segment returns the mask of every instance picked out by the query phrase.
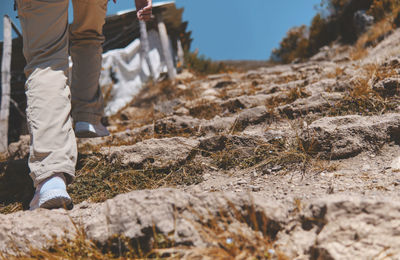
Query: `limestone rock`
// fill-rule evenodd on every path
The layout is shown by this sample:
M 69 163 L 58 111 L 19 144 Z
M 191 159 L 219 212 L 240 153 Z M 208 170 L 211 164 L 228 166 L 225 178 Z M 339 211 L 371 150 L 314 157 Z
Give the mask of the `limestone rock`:
M 392 162 L 390 166 L 390 168 L 393 170 L 391 171 L 396 171 L 396 172 L 400 171 L 400 157 L 396 157 Z
M 11 143 L 8 147 L 8 154 L 10 158 L 17 159 L 22 159 L 28 156 L 29 155 L 29 151 L 30 137 L 29 135 L 22 135 L 24 136 L 20 136 L 20 140 L 17 142 Z
M 247 126 L 256 124 L 260 124 L 266 122 L 271 116 L 270 112 L 267 110 L 265 106 L 259 106 L 254 108 L 246 109 L 242 110 L 239 114 L 236 122 L 235 129 L 242 130 L 244 130 Z
M 310 61 L 315 61 L 313 62 L 322 61 L 328 61 L 331 57 L 332 56 L 330 52 L 330 47 L 326 46 L 320 48 L 319 52 L 310 58 Z
M 396 78 L 392 77 L 390 78 L 386 78 L 374 84 L 373 89 L 374 90 L 376 91 L 384 97 L 396 95 L 399 95 L 400 83 L 400 78 Z
M 179 116 L 175 115 L 173 116 L 164 118 L 156 121 L 154 127 L 155 132 L 158 133 L 191 133 L 197 131 L 202 121 L 200 119 L 194 118 L 190 116 Z
M 137 118 L 138 115 L 145 113 L 149 110 L 146 109 L 137 107 L 127 107 L 120 112 L 120 116 L 122 120 L 131 120 L 135 118 Z
M 386 256 L 395 259 L 400 258 L 400 240 L 392 238 L 400 235 L 399 216 L 400 204 L 389 201 L 368 201 L 361 198 L 352 199 L 344 198 L 334 198 L 317 202 L 316 206 L 327 213 L 320 219 L 326 221 L 326 223 L 317 237 L 315 246 L 312 249 L 313 254 L 318 255 L 323 259 L 365 259 L 372 256 L 379 258 Z
M 237 84 L 237 82 L 228 80 L 224 80 L 226 81 L 220 81 L 215 84 L 213 88 L 219 89 L 223 88 Z
M 305 89 L 306 92 L 311 94 L 311 96 L 317 95 L 335 87 L 337 84 L 337 83 L 336 79 L 325 79 L 316 82 L 312 84 L 307 85 Z
M 212 80 L 222 80 L 224 81 L 230 79 L 230 75 L 226 73 L 221 73 L 223 74 L 215 74 L 209 75 L 208 74 L 207 79 Z
M 317 152 L 321 157 L 334 159 L 345 158 L 356 155 L 363 151 L 378 149 L 383 143 L 393 141 L 398 141 L 400 133 L 400 114 L 386 114 L 381 116 L 374 116 L 366 117 L 354 115 L 335 117 L 326 117 L 313 122 L 303 133 L 302 139 L 305 145 L 311 151 Z
M 174 138 L 154 139 L 149 139 L 130 146 L 119 146 L 103 147 L 100 151 L 106 158 L 108 160 L 112 162 L 118 162 L 125 166 L 131 165 L 136 166 L 140 166 L 147 162 L 151 164 L 153 167 L 162 168 L 170 167 L 186 160 L 191 154 L 193 150 L 200 143 L 197 140 L 179 137 L 172 137 Z
M 206 134 L 211 133 L 227 133 L 232 130 L 231 129 L 235 122 L 235 118 L 233 117 L 221 117 L 217 115 L 213 119 L 209 120 L 203 120 L 199 128 L 200 131 Z
M 398 222 L 400 206 L 398 202 L 387 200 L 367 200 L 360 197 L 338 196 L 327 196 L 304 205 L 303 210 L 296 218 L 289 221 L 286 231 L 278 233 L 278 239 L 277 244 L 281 245 L 281 249 L 286 253 L 289 258 L 304 259 L 367 259 L 371 257 L 396 259 L 400 257 L 400 240 L 393 238 L 398 236 L 400 229 Z
M 238 97 L 232 98 L 229 99 L 221 103 L 221 106 L 228 109 L 229 111 L 234 112 L 239 110 L 239 109 L 256 107 L 257 106 L 261 106 L 266 104 L 268 100 L 271 100 L 271 95 L 262 94 L 259 94 L 255 95 L 243 95 Z
M 182 72 L 176 75 L 176 80 L 188 80 L 194 78 L 194 75 L 190 72 L 187 70 L 183 70 Z
M 282 225 L 281 221 L 287 219 L 287 213 L 279 203 L 267 202 L 261 198 L 249 196 L 245 194 L 221 193 L 213 193 L 191 194 L 172 189 L 160 189 L 158 190 L 150 190 L 136 191 L 118 196 L 103 203 L 97 204 L 82 203 L 70 211 L 58 210 L 50 210 L 39 209 L 32 212 L 27 211 L 6 215 L 0 215 L 0 252 L 9 253 L 15 253 L 12 243 L 22 252 L 28 251 L 30 246 L 37 248 L 46 248 L 52 244 L 51 237 L 73 237 L 76 232 L 75 224 L 78 228 L 83 228 L 89 239 L 105 244 L 112 235 L 117 234 L 142 242 L 141 246 L 146 246 L 154 236 L 154 230 L 171 238 L 178 245 L 194 245 L 200 247 L 207 246 L 209 242 L 199 234 L 199 230 L 195 225 L 200 216 L 205 220 L 213 218 L 222 212 L 226 212 L 233 216 L 238 213 L 242 214 L 244 218 L 250 219 L 252 213 L 245 210 L 254 207 L 254 214 L 267 221 L 270 234 L 273 238 L 278 233 Z M 238 208 L 233 209 L 230 205 L 234 205 Z
M 250 147 L 255 148 L 259 142 L 260 142 L 261 138 L 257 136 L 248 136 L 228 135 L 221 135 L 217 136 L 213 136 L 200 139 L 200 143 L 199 147 L 201 151 L 213 152 L 225 150 L 228 143 L 232 146 L 231 149 L 241 149 L 243 150 Z
M 179 99 L 172 99 L 174 100 L 164 101 L 166 102 L 161 102 L 158 104 L 154 105 L 155 112 L 156 111 L 157 111 L 166 115 L 171 115 L 173 114 L 175 109 L 174 108 L 178 106 L 182 103 Z
M 340 101 L 344 96 L 340 93 L 334 93 L 322 92 L 322 93 L 311 96 L 307 98 L 302 98 L 297 100 L 290 104 L 279 107 L 278 108 L 279 111 L 287 116 L 291 119 L 304 115 L 311 113 L 321 113 L 326 111 L 335 105 L 336 102 Z
M 375 47 L 371 50 L 369 51 L 368 56 L 367 56 L 360 62 L 363 64 L 370 64 L 372 63 L 379 64 L 399 54 L 400 52 L 400 47 L 398 43 L 400 39 L 400 30 L 395 30 L 394 32 L 386 36 L 383 41 L 382 41 Z
M 64 210 L 53 210 L 51 211 L 41 209 L 31 212 L 27 211 L 19 212 L 9 215 L 0 215 L 0 252 L 7 253 L 13 253 L 12 245 L 14 244 L 20 250 L 24 252 L 28 250 L 29 245 L 38 248 L 42 248 L 49 246 L 49 242 L 54 237 L 60 238 L 63 237 L 70 237 L 74 235 L 75 228 L 68 215 Z
M 186 108 L 182 106 L 183 107 L 181 107 L 174 112 L 176 115 L 189 115 L 190 111 Z
M 251 196 L 241 193 L 199 193 L 193 194 L 173 189 L 135 191 L 121 195 L 102 203 L 96 204 L 82 203 L 69 212 L 62 210 L 50 210 L 39 209 L 32 212 L 19 212 L 7 215 L 0 215 L 0 253 L 15 253 L 12 243 L 22 252 L 28 251 L 30 246 L 37 248 L 45 248 L 51 245 L 51 237 L 73 237 L 77 227 L 84 230 L 88 238 L 104 245 L 115 234 L 141 241 L 141 245 L 144 250 L 155 235 L 154 230 L 169 237 L 177 245 L 192 245 L 200 248 L 209 246 L 211 242 L 201 234 L 200 217 L 206 222 L 219 215 L 232 216 L 228 230 L 234 230 L 236 226 L 245 233 L 248 238 L 252 237 L 254 221 L 258 221 L 256 225 L 267 225 L 267 234 L 278 248 L 291 259 L 367 259 L 372 256 L 396 258 L 400 257 L 399 223 L 400 215 L 400 205 L 398 201 L 379 199 L 373 200 L 355 196 L 326 195 L 318 199 L 307 202 L 297 211 L 290 206 L 257 195 Z M 240 219 L 235 218 L 240 213 Z M 246 220 L 250 221 L 251 225 L 247 224 Z

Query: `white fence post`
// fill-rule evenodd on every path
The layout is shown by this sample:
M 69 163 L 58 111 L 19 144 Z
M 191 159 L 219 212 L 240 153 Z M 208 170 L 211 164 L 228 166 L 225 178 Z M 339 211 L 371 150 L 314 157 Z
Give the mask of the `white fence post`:
M 177 53 L 179 62 L 181 67 L 185 66 L 184 65 L 184 52 L 181 41 L 179 38 L 177 41 Z
M 147 62 L 151 77 L 155 78 L 155 73 L 154 73 L 152 65 L 149 57 L 150 45 L 149 43 L 147 30 L 146 23 L 145 21 L 139 21 L 140 27 L 140 34 L 142 50 L 142 59 L 144 58 L 146 61 Z
M 11 30 L 12 27 L 10 18 L 6 14 L 3 19 L 4 20 L 3 53 L 1 68 L 2 77 L 1 86 L 1 96 L 0 119 L 0 152 L 8 152 L 8 121 L 9 117 L 10 97 L 11 68 L 12 37 Z
M 168 36 L 166 27 L 163 21 L 162 15 L 161 14 L 157 14 L 157 18 L 158 28 L 160 36 L 163 51 L 164 57 L 166 61 L 168 72 L 168 73 L 170 80 L 174 80 L 176 76 L 176 72 L 174 67 L 173 58 L 171 51 L 170 42 Z

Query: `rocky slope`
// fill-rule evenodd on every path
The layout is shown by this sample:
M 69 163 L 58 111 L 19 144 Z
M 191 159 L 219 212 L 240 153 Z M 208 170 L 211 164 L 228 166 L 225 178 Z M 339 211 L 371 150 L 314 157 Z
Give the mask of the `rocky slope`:
M 245 72 L 196 77 L 187 72 L 182 73 L 176 83 L 166 82 L 150 85 L 126 108 L 108 121 L 112 136 L 93 140 L 79 140 L 80 158 L 76 182 L 68 188 L 77 204 L 72 211 L 52 210 L 20 211 L 29 200 L 32 192 L 26 173 L 27 137 L 10 146 L 9 160 L 3 163 L 0 178 L 0 202 L 4 205 L 0 219 L 0 252 L 11 254 L 29 252 L 30 248 L 47 248 L 54 243 L 53 237 L 73 237 L 81 228 L 89 239 L 104 247 L 118 235 L 128 239 L 132 244 L 150 252 L 160 234 L 171 243 L 158 250 L 159 255 L 187 258 L 225 256 L 230 253 L 241 259 L 253 255 L 276 259 L 400 259 L 400 173 L 400 149 L 399 78 L 400 60 L 398 44 L 400 33 L 398 29 L 361 60 L 353 61 L 348 59 L 350 48 L 326 49 L 306 63 L 274 66 Z

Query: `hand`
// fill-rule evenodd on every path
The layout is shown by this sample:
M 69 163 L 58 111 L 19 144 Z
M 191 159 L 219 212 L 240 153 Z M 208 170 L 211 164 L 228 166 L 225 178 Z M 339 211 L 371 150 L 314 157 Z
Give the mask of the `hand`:
M 135 3 L 137 11 L 137 16 L 139 20 L 148 21 L 151 19 L 152 13 L 152 0 L 135 0 Z

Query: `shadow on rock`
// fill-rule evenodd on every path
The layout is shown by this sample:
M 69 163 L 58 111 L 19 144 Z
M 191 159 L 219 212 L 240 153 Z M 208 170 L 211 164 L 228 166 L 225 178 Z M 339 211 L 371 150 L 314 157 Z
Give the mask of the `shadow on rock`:
M 28 209 L 30 200 L 33 196 L 34 191 L 32 179 L 29 175 L 28 158 L 18 160 L 5 162 L 0 163 L 0 204 L 6 206 L 13 203 L 17 202 L 22 203 L 23 209 Z

